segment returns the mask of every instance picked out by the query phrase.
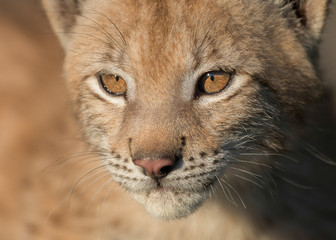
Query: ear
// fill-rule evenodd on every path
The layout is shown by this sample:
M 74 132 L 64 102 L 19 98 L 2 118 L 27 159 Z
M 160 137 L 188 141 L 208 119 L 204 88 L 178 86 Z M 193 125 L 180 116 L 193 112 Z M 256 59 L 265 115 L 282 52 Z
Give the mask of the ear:
M 287 5 L 291 8 L 290 10 L 295 12 L 297 18 L 299 19 L 300 23 L 299 22 L 301 34 L 303 34 L 306 39 L 305 40 L 310 44 L 319 40 L 320 38 L 326 16 L 327 10 L 328 5 L 330 1 L 328 0 L 284 0 Z
M 70 39 L 70 33 L 72 28 L 76 22 L 77 16 L 81 14 L 81 6 L 85 0 L 42 0 L 42 3 L 51 24 L 55 32 L 58 36 L 64 48 L 67 48 L 68 43 Z

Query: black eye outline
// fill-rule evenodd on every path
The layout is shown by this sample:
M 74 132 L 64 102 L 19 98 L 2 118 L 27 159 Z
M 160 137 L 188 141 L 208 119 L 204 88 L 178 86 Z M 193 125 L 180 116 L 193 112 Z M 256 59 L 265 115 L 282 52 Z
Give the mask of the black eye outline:
M 199 79 L 197 83 L 195 94 L 195 98 L 199 98 L 202 95 L 212 95 L 217 94 L 223 91 L 228 87 L 232 80 L 235 73 L 235 71 L 228 71 L 218 70 L 216 71 L 210 71 L 203 74 Z M 222 88 L 218 91 L 210 93 L 205 90 L 204 87 L 205 81 L 209 78 L 207 77 L 211 77 L 211 75 L 225 75 L 229 76 L 229 79 L 223 88 Z
M 121 77 L 119 75 L 113 74 L 103 73 L 99 73 L 97 74 L 96 75 L 96 76 L 98 79 L 100 87 L 107 93 L 113 96 L 126 96 L 127 90 L 127 84 L 125 80 Z M 104 74 L 105 75 L 115 76 L 118 82 L 119 77 L 120 78 L 122 78 L 126 85 L 126 90 L 122 93 L 117 93 L 113 92 L 104 84 L 102 76 L 103 78 Z

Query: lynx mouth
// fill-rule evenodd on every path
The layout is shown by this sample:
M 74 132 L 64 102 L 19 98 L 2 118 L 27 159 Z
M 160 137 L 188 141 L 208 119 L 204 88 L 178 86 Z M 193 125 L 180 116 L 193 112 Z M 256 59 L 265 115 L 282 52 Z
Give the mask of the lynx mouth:
M 208 195 L 208 193 L 204 192 L 197 193 L 187 192 L 175 192 L 163 187 L 159 187 L 150 191 L 141 193 L 132 193 L 133 197 L 146 208 L 147 211 L 153 216 L 161 219 L 168 220 L 183 218 L 188 216 L 196 210 L 204 202 Z
M 150 214 L 155 217 L 166 220 L 170 220 L 184 218 L 188 216 L 198 209 L 205 201 L 209 196 L 211 187 L 209 185 L 206 187 L 197 191 L 193 190 L 185 190 L 177 188 L 173 188 L 169 186 L 165 186 L 162 184 L 158 184 L 157 186 L 143 191 L 131 192 L 133 196 L 139 203 L 143 205 Z
M 225 168 L 226 164 L 212 166 L 207 169 L 201 168 L 197 169 L 185 167 L 176 171 L 171 172 L 169 175 L 161 177 L 151 174 L 148 175 L 142 174 L 132 178 L 118 174 L 113 167 L 109 168 L 114 179 L 134 197 L 139 203 L 143 205 L 150 214 L 161 219 L 168 220 L 183 218 L 188 216 L 200 207 L 216 188 L 212 186 L 217 182 L 218 178 L 222 173 Z

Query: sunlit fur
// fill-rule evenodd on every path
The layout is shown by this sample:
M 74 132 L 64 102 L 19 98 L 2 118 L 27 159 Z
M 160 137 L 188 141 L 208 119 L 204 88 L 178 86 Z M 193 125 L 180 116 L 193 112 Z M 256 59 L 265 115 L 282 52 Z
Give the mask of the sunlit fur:
M 65 72 L 75 113 L 81 125 L 83 134 L 88 142 L 107 152 L 102 160 L 111 174 L 112 178 L 124 188 L 154 216 L 169 220 L 187 217 L 201 206 L 210 195 L 225 205 L 246 208 L 247 219 L 254 219 L 253 225 L 265 227 L 270 222 L 279 222 L 279 229 L 285 228 L 284 222 L 301 222 L 292 215 L 303 211 L 294 208 L 300 201 L 290 194 L 283 201 L 281 193 L 283 185 L 274 182 L 280 166 L 295 157 L 288 150 L 294 149 L 293 143 L 299 138 L 292 128 L 304 117 L 306 105 L 314 102 L 320 97 L 323 88 L 315 73 L 311 57 L 322 28 L 326 7 L 326 1 L 314 0 L 300 1 L 294 6 L 294 1 L 230 0 L 187 1 L 85 0 L 73 2 L 44 0 L 47 10 L 56 10 L 63 14 L 49 14 L 56 32 L 66 32 L 58 34 L 66 50 Z M 160 189 L 156 180 L 146 176 L 140 168 L 132 162 L 137 159 L 168 157 L 177 158 L 175 168 L 166 177 L 159 180 Z M 195 94 L 198 79 L 206 72 L 219 70 L 233 73 L 233 77 L 225 90 L 213 95 Z M 125 96 L 112 96 L 99 87 L 97 76 L 99 72 L 122 76 L 129 88 Z M 292 231 L 302 236 L 311 235 L 302 231 L 307 225 L 303 224 Z M 280 191 L 281 197 L 273 203 L 269 194 Z M 304 19 L 299 19 L 298 13 L 304 13 Z

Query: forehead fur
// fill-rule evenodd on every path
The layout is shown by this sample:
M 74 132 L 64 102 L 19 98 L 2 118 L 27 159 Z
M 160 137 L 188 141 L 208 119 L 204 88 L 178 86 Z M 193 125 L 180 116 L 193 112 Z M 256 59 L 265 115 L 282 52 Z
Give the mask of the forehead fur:
M 87 4 L 83 12 L 89 19 L 78 17 L 79 25 L 94 25 L 91 29 L 84 28 L 88 31 L 101 35 L 95 28 L 104 27 L 103 31 L 112 32 L 113 39 L 106 39 L 111 48 L 122 47 L 122 54 L 128 55 L 134 65 L 138 66 L 141 57 L 141 62 L 160 68 L 167 66 L 170 62 L 179 63 L 182 59 L 172 57 L 182 55 L 186 57 L 193 57 L 197 62 L 193 65 L 201 65 L 203 61 L 210 57 L 228 67 L 242 69 L 251 73 L 256 72 L 260 69 L 259 57 L 261 48 L 269 51 L 266 47 L 270 41 L 275 44 L 285 38 L 292 37 L 290 32 L 285 30 L 287 26 L 286 20 L 279 17 L 281 11 L 257 1 L 253 4 L 249 1 L 191 1 L 143 1 L 127 0 L 125 1 L 101 1 L 107 5 L 102 4 L 96 5 L 96 0 L 91 4 Z M 90 13 L 92 9 L 105 15 L 101 16 Z M 123 42 L 118 33 L 119 28 L 123 36 L 127 41 Z M 114 30 L 109 21 L 113 22 L 118 28 Z M 90 18 L 94 19 L 102 26 L 98 26 Z M 121 52 L 115 52 L 116 56 Z M 164 66 L 159 62 L 165 62 Z M 92 44 L 92 39 L 88 39 Z M 96 43 L 101 45 L 101 41 Z

